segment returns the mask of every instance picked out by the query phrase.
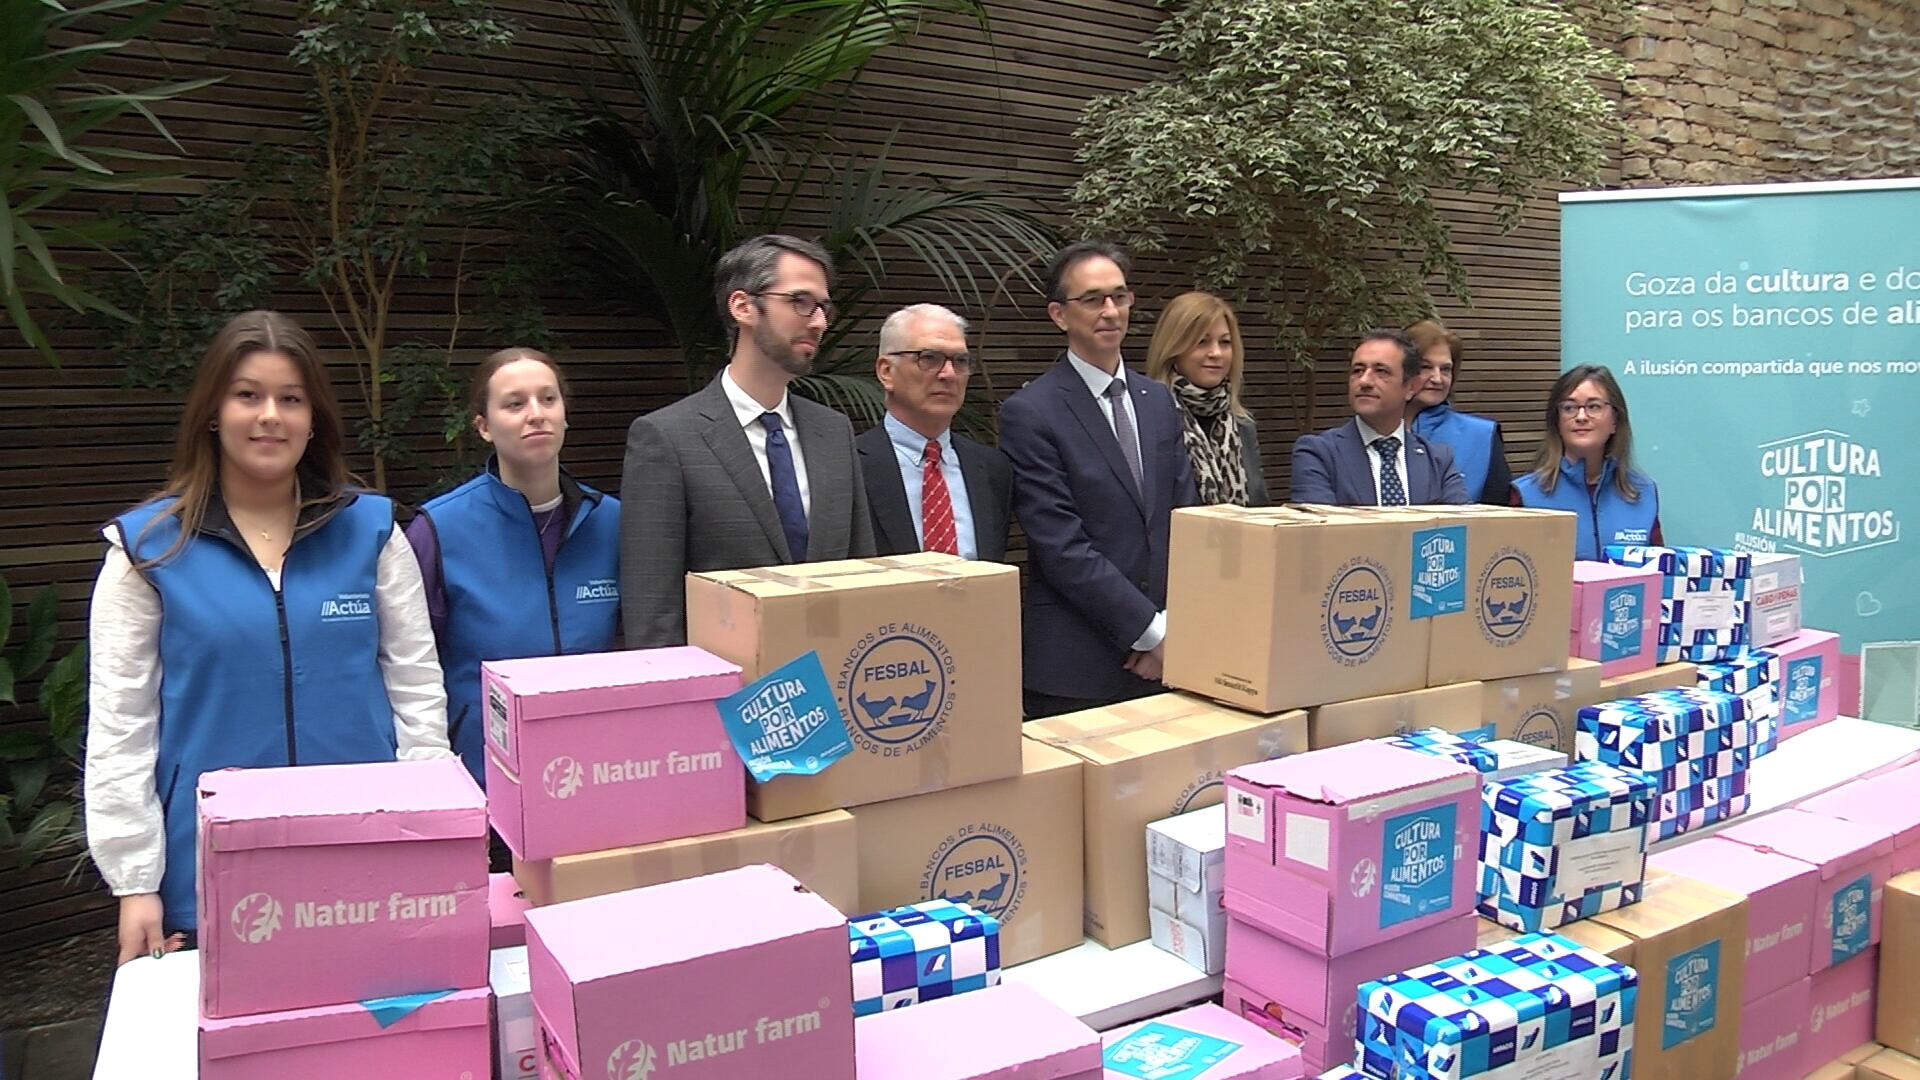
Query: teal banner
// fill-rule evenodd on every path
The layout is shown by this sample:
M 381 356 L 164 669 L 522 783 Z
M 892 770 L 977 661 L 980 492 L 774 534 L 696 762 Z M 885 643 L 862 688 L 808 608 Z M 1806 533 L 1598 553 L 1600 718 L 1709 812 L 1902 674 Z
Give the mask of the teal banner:
M 1804 558 L 1804 625 L 1840 632 L 1849 652 L 1865 641 L 1920 638 L 1920 559 L 1906 531 L 1920 516 L 1920 329 L 1920 179 L 1562 195 L 1562 365 L 1605 364 L 1616 373 L 1630 407 L 1636 464 L 1659 484 L 1661 521 L 1667 542 L 1800 554 Z

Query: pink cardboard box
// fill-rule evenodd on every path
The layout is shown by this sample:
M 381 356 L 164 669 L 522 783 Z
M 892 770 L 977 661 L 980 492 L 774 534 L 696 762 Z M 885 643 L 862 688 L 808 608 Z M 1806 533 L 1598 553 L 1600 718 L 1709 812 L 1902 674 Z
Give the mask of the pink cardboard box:
M 1747 1080 L 1800 1080 L 1821 1062 L 1810 1062 L 1805 1058 L 1811 998 L 1811 977 L 1803 977 L 1757 1000 L 1750 999 L 1740 1012 L 1740 1055 L 1734 1074 Z M 1748 971 L 1750 976 L 1756 969 L 1750 965 Z
M 1301 1080 L 1305 1067 L 1298 1046 L 1273 1037 L 1267 1030 L 1210 1002 L 1128 1026 L 1102 1034 L 1109 1060 L 1122 1056 L 1131 1067 L 1123 1072 L 1114 1067 L 1104 1070 L 1105 1080 L 1123 1080 L 1143 1075 L 1176 1077 L 1180 1080 Z M 1222 1043 L 1234 1046 L 1208 1066 L 1199 1064 L 1223 1050 Z
M 1102 1080 L 1100 1035 L 1027 985 L 1004 984 L 858 1018 L 855 1025 L 858 1080 Z
M 487 849 L 484 797 L 457 757 L 432 760 L 208 772 L 198 779 L 198 915 L 202 1014 L 210 1019 L 292 1010 L 421 992 L 486 987 L 488 962 Z
M 555 1042 L 550 1053 L 570 1076 L 651 1076 L 656 1069 L 677 1080 L 731 1080 L 760 1076 L 796 1080 L 847 1080 L 855 1074 L 851 974 L 845 916 L 776 867 L 759 865 L 534 909 L 526 915 L 534 1013 Z
M 1888 878 L 1920 868 L 1920 768 L 1909 768 L 1854 781 L 1798 804 L 1800 809 L 1826 817 L 1837 818 L 1886 831 L 1894 835 L 1894 850 L 1889 863 Z
M 1819 868 L 1820 878 L 1814 909 L 1810 960 L 1813 974 L 1864 953 L 1880 940 L 1882 895 L 1894 846 L 1893 835 L 1879 828 L 1789 808 L 1721 830 L 1718 836 L 1759 849 L 1786 855 Z
M 1226 777 L 1228 814 L 1224 896 L 1227 909 L 1244 920 L 1324 955 L 1338 955 L 1470 914 L 1476 902 L 1480 772 L 1458 762 L 1374 742 L 1359 742 L 1236 768 Z
M 1307 1069 L 1316 1073 L 1352 1057 L 1352 1044 L 1357 1035 L 1358 987 L 1366 982 L 1475 949 L 1479 922 L 1469 913 L 1437 925 L 1405 934 L 1357 951 L 1330 958 L 1267 933 L 1259 927 L 1229 916 L 1227 933 L 1228 976 L 1244 1005 L 1260 1015 L 1248 1017 L 1301 1048 Z
M 1648 865 L 1748 897 L 1749 912 L 1743 1002 L 1751 1004 L 1804 981 L 1812 971 L 1813 924 L 1821 882 L 1819 869 L 1793 857 L 1755 848 L 1720 836 L 1711 836 L 1648 856 Z
M 402 999 L 338 1005 L 224 1019 L 200 1019 L 198 1052 L 200 1080 L 286 1080 L 313 1077 L 404 1077 L 425 1080 L 469 1080 L 491 1076 L 492 1054 L 489 991 L 480 987 L 431 997 L 423 1003 Z
M 489 874 L 490 947 L 494 949 L 525 945 L 524 915 L 533 905 L 526 897 L 511 874 L 507 873 Z
M 745 825 L 745 772 L 713 702 L 741 688 L 740 668 L 697 647 L 670 648 L 486 662 L 482 665 L 487 727 L 486 772 L 490 817 L 505 843 L 521 860 L 536 860 L 736 829 Z
M 1782 658 L 1781 689 L 1781 738 L 1789 738 L 1835 719 L 1840 713 L 1842 679 L 1839 635 L 1826 631 L 1805 629 L 1767 649 Z
M 1575 561 L 1573 572 L 1573 617 L 1569 655 L 1600 663 L 1602 678 L 1611 678 L 1650 669 L 1657 663 L 1657 635 L 1662 596 L 1662 575 L 1654 568 L 1619 566 L 1602 562 Z
M 1874 1040 L 1878 947 L 1815 975 L 1811 978 L 1804 1062 L 1811 1066 L 1835 1060 L 1852 1049 Z

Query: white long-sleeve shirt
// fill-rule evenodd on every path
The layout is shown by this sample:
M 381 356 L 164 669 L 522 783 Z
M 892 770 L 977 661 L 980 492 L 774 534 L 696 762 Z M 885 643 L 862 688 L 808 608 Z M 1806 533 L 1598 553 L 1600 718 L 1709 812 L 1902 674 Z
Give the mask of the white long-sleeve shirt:
M 84 781 L 88 842 L 95 863 L 114 896 L 155 892 L 160 888 L 166 858 L 164 825 L 156 781 L 162 671 L 159 644 L 163 614 L 160 594 L 133 567 L 114 528 L 103 530 L 110 546 L 92 593 L 89 622 L 89 714 Z M 393 714 L 399 760 L 449 756 L 445 692 L 418 566 L 401 529 L 396 526 L 378 557 L 375 596 L 379 635 L 379 664 Z M 275 590 L 281 587 L 278 572 L 268 572 Z

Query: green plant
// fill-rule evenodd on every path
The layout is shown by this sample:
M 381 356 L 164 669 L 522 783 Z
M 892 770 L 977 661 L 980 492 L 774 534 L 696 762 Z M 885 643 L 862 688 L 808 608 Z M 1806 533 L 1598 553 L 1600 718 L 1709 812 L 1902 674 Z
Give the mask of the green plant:
M 43 672 L 56 644 L 57 592 L 49 585 L 34 595 L 24 614 L 25 635 L 12 651 L 0 655 L 0 705 L 6 706 L 8 725 L 0 731 L 0 765 L 4 765 L 5 789 L 0 795 L 0 853 L 10 850 L 22 870 L 50 848 L 79 836 L 80 769 L 87 683 L 85 647 L 76 646 Z M 19 723 L 17 693 L 22 682 L 41 676 L 37 700 L 42 721 Z M 0 651 L 8 645 L 14 620 L 11 592 L 4 578 L 0 578 Z
M 156 167 L 172 158 L 113 145 L 101 139 L 101 127 L 132 111 L 177 150 L 179 145 L 149 106 L 219 81 L 205 78 L 122 91 L 84 78 L 82 68 L 98 55 L 129 46 L 182 1 L 104 0 L 75 10 L 56 0 L 0 0 L 0 204 L 0 291 L 8 316 L 21 336 L 51 364 L 58 365 L 57 354 L 30 309 L 31 298 L 44 297 L 77 312 L 127 319 L 126 313 L 78 282 L 72 263 L 62 263 L 73 248 L 109 251 L 130 237 L 121 222 L 77 213 L 84 196 L 103 191 L 142 189 L 162 178 Z M 49 39 L 84 33 L 79 43 L 55 47 Z M 112 14 L 119 20 L 101 24 L 101 17 Z
M 1627 75 L 1626 63 L 1591 40 L 1578 15 L 1561 5 L 1506 0 L 1191 0 L 1161 24 L 1150 51 L 1169 65 L 1167 72 L 1135 90 L 1090 101 L 1078 131 L 1086 174 L 1071 192 L 1084 232 L 1119 237 L 1144 250 L 1162 249 L 1173 232 L 1202 249 L 1194 283 L 1235 294 L 1261 307 L 1303 377 L 1294 388 L 1304 421 L 1313 427 L 1312 362 L 1323 345 L 1372 324 L 1397 321 L 1429 307 L 1427 282 L 1442 277 L 1464 302 L 1469 294 L 1437 196 L 1444 192 L 1490 192 L 1506 228 L 1516 223 L 1527 198 L 1548 186 L 1592 182 L 1622 126 L 1600 83 Z M 1620 5 L 1610 0 L 1585 9 L 1594 20 L 1617 19 Z

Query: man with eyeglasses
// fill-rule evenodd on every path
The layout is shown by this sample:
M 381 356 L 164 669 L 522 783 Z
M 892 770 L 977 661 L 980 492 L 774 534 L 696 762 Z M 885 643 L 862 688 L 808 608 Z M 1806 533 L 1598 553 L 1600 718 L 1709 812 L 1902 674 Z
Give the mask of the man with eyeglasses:
M 625 643 L 632 648 L 685 644 L 684 574 L 874 555 L 872 526 L 847 418 L 831 408 L 788 393 L 792 380 L 808 373 L 834 311 L 830 297 L 831 259 L 819 245 L 789 236 L 763 234 L 723 254 L 716 269 L 715 301 L 733 336 L 730 364 L 707 387 L 680 401 L 635 420 L 629 430 L 622 484 L 621 593 Z
M 1165 609 L 1171 511 L 1198 501 L 1174 398 L 1164 385 L 1126 367 L 1120 354 L 1134 296 L 1126 280 L 1127 256 L 1111 243 L 1078 243 L 1059 251 L 1048 269 L 1048 314 L 1065 336 L 1067 347 L 1056 363 L 1004 402 L 1000 412 L 1000 444 L 1014 466 L 1014 508 L 1028 539 L 1029 572 L 1023 607 L 1023 678 L 1029 719 L 1097 707 L 1159 691 L 1167 629 Z
M 1366 334 L 1351 356 L 1348 379 L 1353 419 L 1326 432 L 1300 436 L 1293 448 L 1291 502 L 1353 506 L 1392 506 L 1469 503 L 1466 485 L 1446 445 L 1429 441 L 1409 429 L 1404 420 L 1406 406 L 1423 385 L 1420 353 L 1410 338 L 1398 330 L 1373 330 Z
M 1001 451 L 952 432 L 951 425 L 964 400 L 976 360 L 967 349 L 965 320 L 951 310 L 935 304 L 917 304 L 892 312 L 880 329 L 875 374 L 886 394 L 886 417 L 855 440 L 879 553 L 887 555 L 936 550 L 970 559 L 1005 560 L 1012 485 L 1011 465 Z

